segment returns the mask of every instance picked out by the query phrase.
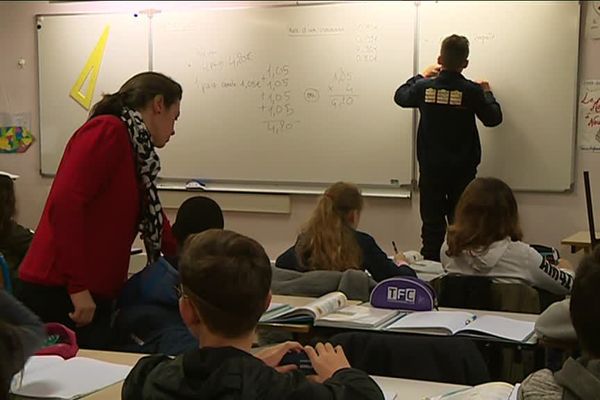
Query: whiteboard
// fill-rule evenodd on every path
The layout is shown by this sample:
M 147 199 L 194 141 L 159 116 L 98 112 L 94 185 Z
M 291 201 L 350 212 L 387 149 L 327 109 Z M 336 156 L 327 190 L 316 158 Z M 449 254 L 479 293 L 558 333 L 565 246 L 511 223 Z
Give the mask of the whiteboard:
M 233 190 L 244 184 L 248 190 L 271 182 L 282 190 L 314 188 L 342 179 L 387 192 L 411 181 L 414 168 L 413 111 L 396 106 L 393 101 L 394 90 L 417 71 L 436 60 L 442 38 L 452 33 L 465 34 L 471 41 L 470 65 L 464 72 L 469 79 L 488 79 L 504 113 L 504 123 L 492 129 L 479 126 L 483 149 L 479 175 L 498 176 L 517 190 L 558 191 L 569 190 L 573 175 L 579 12 L 578 2 L 419 2 L 405 1 L 331 4 L 176 12 L 164 11 L 153 16 L 150 41 L 148 18 L 122 14 L 43 16 L 38 34 L 40 104 L 41 169 L 46 175 L 55 173 L 68 137 L 86 120 L 87 111 L 69 97 L 70 90 L 106 24 L 112 26 L 93 100 L 98 101 L 102 92 L 114 92 L 129 76 L 147 69 L 151 60 L 155 70 L 172 76 L 183 84 L 182 114 L 170 143 L 160 152 L 163 178 L 202 178 Z
M 220 180 L 313 183 L 327 183 L 345 179 L 360 184 L 385 185 L 410 183 L 412 176 L 412 111 L 399 109 L 393 102 L 393 92 L 404 77 L 412 75 L 413 65 L 415 9 L 410 1 L 373 4 L 342 4 L 201 11 L 180 13 L 168 12 L 156 15 L 153 20 L 154 68 L 177 79 L 184 88 L 181 116 L 176 126 L 176 134 L 160 154 L 163 178 L 206 178 Z
M 66 143 L 72 135 L 87 119 L 88 111 L 69 96 L 70 92 L 107 25 L 109 26 L 109 32 L 92 101 L 92 105 L 100 100 L 103 93 L 114 93 L 130 76 L 148 69 L 148 46 L 147 23 L 145 19 L 124 14 L 107 14 L 91 15 L 69 15 L 37 16 L 39 78 L 41 170 L 41 174 L 54 174 L 58 168 Z M 87 88 L 88 79 L 82 88 Z
M 442 39 L 455 32 L 470 39 L 470 63 L 462 74 L 473 80 L 488 80 L 503 112 L 503 122 L 499 127 L 487 128 L 477 122 L 482 143 L 482 163 L 478 171 L 478 176 L 495 176 L 506 181 L 512 188 L 518 190 L 559 191 L 569 190 L 573 179 L 576 111 L 579 23 L 579 2 L 526 2 L 469 1 L 465 2 L 422 2 L 419 11 L 419 70 L 436 61 Z

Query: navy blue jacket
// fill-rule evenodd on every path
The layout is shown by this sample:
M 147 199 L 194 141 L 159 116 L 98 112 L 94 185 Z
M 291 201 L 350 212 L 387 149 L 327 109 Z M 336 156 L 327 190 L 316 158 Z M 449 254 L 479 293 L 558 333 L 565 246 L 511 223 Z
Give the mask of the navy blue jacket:
M 374 279 L 378 282 L 391 277 L 398 276 L 411 276 L 416 277 L 416 273 L 409 266 L 397 266 L 394 261 L 390 260 L 384 251 L 378 246 L 373 237 L 366 233 L 358 231 L 354 231 L 356 240 L 362 251 L 362 268 L 368 271 Z M 295 248 L 299 240 L 297 240 L 295 245 L 288 249 L 277 258 L 276 262 L 276 266 L 280 268 L 296 270 L 302 272 L 308 271 L 306 264 L 306 260 L 300 260 L 296 252 Z
M 421 173 L 462 175 L 475 173 L 481 159 L 481 146 L 475 119 L 476 115 L 486 127 L 498 126 L 502 121 L 502 110 L 491 92 L 484 92 L 480 85 L 467 79 L 460 73 L 446 70 L 442 70 L 436 78 L 424 78 L 421 74 L 411 78 L 396 90 L 394 101 L 402 107 L 419 108 L 421 116 L 419 123 L 417 139 L 417 154 Z

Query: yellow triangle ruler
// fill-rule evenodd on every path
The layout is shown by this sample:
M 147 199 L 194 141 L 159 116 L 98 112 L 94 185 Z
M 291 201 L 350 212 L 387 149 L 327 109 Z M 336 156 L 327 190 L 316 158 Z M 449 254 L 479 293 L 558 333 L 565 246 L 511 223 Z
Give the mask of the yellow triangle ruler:
M 106 45 L 109 33 L 109 24 L 104 29 L 104 30 L 94 49 L 91 53 L 85 65 L 81 71 L 79 76 L 70 91 L 70 96 L 86 110 L 90 110 L 94 92 Z M 88 83 L 84 94 L 83 86 L 87 79 Z

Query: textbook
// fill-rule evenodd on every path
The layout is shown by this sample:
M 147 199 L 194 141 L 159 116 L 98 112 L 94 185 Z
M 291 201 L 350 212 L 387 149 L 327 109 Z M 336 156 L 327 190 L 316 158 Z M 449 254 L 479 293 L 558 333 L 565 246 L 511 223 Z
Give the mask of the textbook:
M 474 399 L 483 400 L 517 400 L 520 384 L 513 385 L 503 382 L 488 382 L 471 388 L 461 389 L 438 396 L 425 398 L 428 400 L 470 400 Z
M 124 365 L 111 363 L 83 357 L 76 357 L 66 360 L 58 356 L 32 356 L 27 362 L 23 371 L 14 377 L 11 386 L 11 393 L 17 398 L 77 399 L 100 390 L 125 379 L 132 367 Z
M 485 315 L 478 317 L 470 313 L 459 311 L 428 311 L 424 312 L 416 312 L 404 315 L 384 329 L 390 331 L 450 336 L 451 335 L 459 335 L 483 337 L 495 337 L 517 342 L 526 342 L 534 332 L 534 322 L 525 321 L 490 315 Z
M 372 329 L 384 324 L 400 314 L 398 310 L 379 309 L 371 307 L 368 303 L 362 304 L 353 304 L 349 305 L 346 296 L 341 292 L 333 292 L 318 298 L 302 307 L 293 307 L 287 304 L 283 307 L 271 305 L 273 311 L 267 311 L 260 320 L 261 322 L 297 324 L 312 323 L 316 326 L 348 328 L 359 328 Z

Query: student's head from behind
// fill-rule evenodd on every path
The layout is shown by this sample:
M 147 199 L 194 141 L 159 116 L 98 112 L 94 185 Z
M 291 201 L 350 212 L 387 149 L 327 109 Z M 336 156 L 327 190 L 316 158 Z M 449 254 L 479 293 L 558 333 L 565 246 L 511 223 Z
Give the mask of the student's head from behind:
M 308 267 L 312 269 L 321 269 L 344 270 L 350 268 L 360 268 L 362 254 L 355 237 L 354 230 L 358 225 L 363 205 L 363 199 L 359 189 L 355 184 L 344 182 L 337 182 L 329 187 L 319 201 L 310 219 L 303 229 L 301 239 L 298 244 L 297 253 L 304 259 L 308 260 Z
M 600 318 L 598 318 L 598 310 L 600 310 L 600 246 L 596 246 L 593 252 L 582 260 L 577 269 L 572 290 L 570 304 L 570 316 L 582 349 L 587 355 L 593 358 L 600 358 Z
M 18 334 L 18 330 L 12 325 L 0 320 L 0 399 L 8 398 L 8 394 L 11 382 L 13 376 L 22 369 L 25 363 L 25 358 L 21 340 Z
M 508 185 L 499 179 L 491 177 L 477 178 L 468 185 L 462 194 L 455 209 L 454 224 L 448 227 L 447 240 L 448 248 L 447 255 L 452 256 L 459 256 L 463 250 L 484 250 L 493 243 L 508 237 L 513 241 L 522 240 L 522 232 L 520 226 L 517 202 L 512 191 Z
M 90 114 L 90 119 L 96 116 L 106 114 L 120 116 L 124 106 L 139 111 L 150 134 L 154 146 L 162 149 L 174 133 L 174 125 L 180 113 L 180 102 L 182 98 L 182 86 L 172 79 L 158 72 L 143 72 L 132 77 L 122 85 L 118 92 L 104 95 L 102 99 L 94 105 Z
M 459 72 L 468 66 L 469 46 L 469 42 L 466 37 L 453 34 L 453 35 L 446 37 L 442 42 L 440 53 L 438 60 L 438 64 L 442 65 L 444 69 Z
M 360 216 L 363 206 L 363 200 L 361 192 L 357 186 L 351 183 L 343 182 L 336 182 L 326 190 L 318 205 L 317 210 L 323 212 L 327 212 L 331 210 L 339 217 L 355 228 L 358 226 Z
M 223 229 L 224 225 L 224 220 L 222 211 L 219 205 L 213 199 L 202 196 L 195 196 L 184 201 L 178 209 L 176 220 L 172 227 L 172 231 L 177 241 L 180 250 L 188 236 L 205 231 L 209 229 Z
M 270 301 L 271 270 L 270 261 L 263 247 L 253 239 L 228 230 L 209 230 L 192 236 L 186 242 L 180 261 L 182 297 L 180 301 L 180 311 L 183 319 L 195 335 L 207 329 L 211 334 L 226 338 L 239 338 L 252 333 Z
M 16 211 L 16 202 L 13 179 L 6 175 L 0 174 L 0 236 L 4 235 L 9 227 Z

